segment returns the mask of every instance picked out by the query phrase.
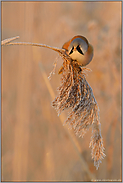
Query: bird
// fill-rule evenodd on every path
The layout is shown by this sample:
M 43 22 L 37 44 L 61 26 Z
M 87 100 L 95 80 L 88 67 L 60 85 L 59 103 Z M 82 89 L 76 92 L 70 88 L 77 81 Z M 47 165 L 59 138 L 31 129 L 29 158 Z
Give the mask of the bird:
M 65 49 L 67 54 L 72 58 L 70 59 L 77 61 L 81 66 L 85 66 L 90 63 L 93 57 L 93 48 L 92 46 L 84 36 L 78 35 L 76 36 L 75 36 L 71 39 L 63 44 L 62 49 Z

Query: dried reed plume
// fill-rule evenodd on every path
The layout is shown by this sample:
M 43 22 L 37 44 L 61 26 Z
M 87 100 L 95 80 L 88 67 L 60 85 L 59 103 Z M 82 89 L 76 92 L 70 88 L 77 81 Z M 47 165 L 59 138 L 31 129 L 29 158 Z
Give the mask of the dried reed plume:
M 66 53 L 64 49 L 61 49 L 49 46 L 44 44 L 30 43 L 21 42 L 9 43 L 12 41 L 17 38 L 18 38 L 18 36 L 13 38 L 7 39 L 1 42 L 1 45 L 29 45 L 34 46 L 45 47 L 53 50 L 58 52 L 63 59 L 63 65 L 59 72 L 61 75 L 61 84 L 58 89 L 59 95 L 53 100 L 52 105 L 56 110 L 59 116 L 63 110 L 70 108 L 71 112 L 69 113 L 68 117 L 65 122 L 66 125 L 67 123 L 71 129 L 72 127 L 75 133 L 75 134 L 79 136 L 79 137 L 83 137 L 86 132 L 89 128 L 91 125 L 92 127 L 92 135 L 90 143 L 91 152 L 92 158 L 94 161 L 94 166 L 98 169 L 102 159 L 105 157 L 103 144 L 103 140 L 101 134 L 101 126 L 99 116 L 99 108 L 95 98 L 93 94 L 92 89 L 88 83 L 85 76 L 85 71 L 88 71 L 89 69 L 81 67 L 82 66 L 78 64 L 78 62 L 72 60 Z M 53 73 L 54 73 L 54 69 L 52 73 L 51 71 L 50 78 Z M 56 68 L 56 64 L 55 62 L 55 66 Z
M 63 59 L 63 65 L 59 72 L 62 76 L 61 77 L 61 84 L 58 89 L 59 95 L 53 100 L 52 105 L 56 110 L 59 116 L 63 110 L 70 108 L 71 110 L 64 124 L 68 124 L 69 128 L 73 128 L 74 131 L 77 136 L 82 137 L 83 137 L 86 132 L 89 128 L 91 125 L 92 127 L 92 135 L 90 145 L 92 158 L 94 161 L 94 166 L 95 166 L 97 170 L 101 161 L 105 156 L 104 152 L 103 141 L 101 134 L 101 126 L 99 116 L 99 108 L 95 98 L 93 94 L 92 89 L 88 83 L 85 76 L 85 71 L 87 71 L 91 69 L 84 68 L 75 61 L 73 60 L 64 52 L 65 53 L 60 53 L 60 54 Z

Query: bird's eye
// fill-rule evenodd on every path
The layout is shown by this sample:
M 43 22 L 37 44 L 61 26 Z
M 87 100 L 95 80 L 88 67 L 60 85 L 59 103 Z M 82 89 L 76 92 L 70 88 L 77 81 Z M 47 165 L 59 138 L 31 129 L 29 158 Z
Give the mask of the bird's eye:
M 73 46 L 69 54 L 69 55 L 73 53 L 74 48 Z
M 81 53 L 83 56 L 84 54 L 81 49 L 79 44 L 76 48 L 80 54 Z

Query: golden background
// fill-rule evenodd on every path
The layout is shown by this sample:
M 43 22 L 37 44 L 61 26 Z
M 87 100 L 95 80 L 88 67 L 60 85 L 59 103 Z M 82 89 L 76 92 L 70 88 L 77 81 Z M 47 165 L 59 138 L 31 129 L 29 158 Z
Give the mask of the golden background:
M 100 165 L 99 170 L 96 170 L 91 159 L 91 152 L 89 145 L 91 134 L 91 129 L 81 138 L 69 135 L 69 130 L 62 124 L 67 116 L 68 112 L 64 112 L 62 119 L 58 117 L 56 112 L 51 106 L 54 95 L 57 96 L 57 88 L 60 84 L 60 75 L 57 74 L 62 63 L 62 59 L 58 57 L 57 53 L 49 49 L 29 46 L 2 46 L 1 50 L 2 70 L 2 163 L 2 173 L 1 175 L 2 181 L 89 181 L 93 179 L 98 180 L 112 180 L 116 181 L 121 180 L 121 2 L 1 2 L 2 16 L 2 40 L 19 35 L 20 37 L 17 41 L 40 43 L 61 48 L 64 43 L 75 35 L 84 35 L 94 47 L 94 56 L 93 60 L 87 67 L 92 70 L 86 77 L 92 89 L 100 109 L 101 130 L 104 143 L 105 151 L 106 156 Z M 56 73 L 47 85 L 47 78 L 53 67 L 54 60 L 58 60 Z

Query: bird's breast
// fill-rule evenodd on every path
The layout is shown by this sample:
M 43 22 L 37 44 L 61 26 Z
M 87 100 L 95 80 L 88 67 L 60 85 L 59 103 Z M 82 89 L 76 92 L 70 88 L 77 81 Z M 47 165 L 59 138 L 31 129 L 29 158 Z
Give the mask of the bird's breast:
M 77 62 L 82 63 L 84 60 L 84 55 L 80 54 L 78 51 L 74 51 L 71 55 L 70 53 L 70 57 L 74 60 L 79 61 Z

